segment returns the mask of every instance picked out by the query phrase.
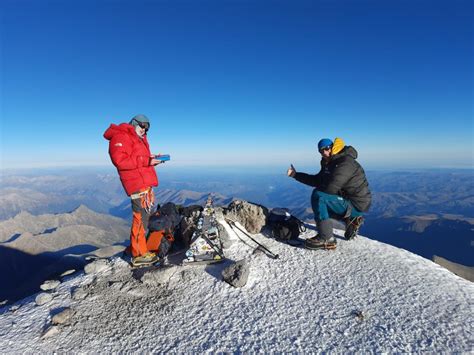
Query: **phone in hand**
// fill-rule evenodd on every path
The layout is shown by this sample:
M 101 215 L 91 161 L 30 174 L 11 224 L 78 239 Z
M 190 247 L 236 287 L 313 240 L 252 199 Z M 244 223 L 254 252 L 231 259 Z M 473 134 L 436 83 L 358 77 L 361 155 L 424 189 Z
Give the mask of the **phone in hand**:
M 154 159 L 161 161 L 169 161 L 170 159 L 170 155 L 168 154 L 159 154 L 161 155 L 156 155 L 155 154 Z

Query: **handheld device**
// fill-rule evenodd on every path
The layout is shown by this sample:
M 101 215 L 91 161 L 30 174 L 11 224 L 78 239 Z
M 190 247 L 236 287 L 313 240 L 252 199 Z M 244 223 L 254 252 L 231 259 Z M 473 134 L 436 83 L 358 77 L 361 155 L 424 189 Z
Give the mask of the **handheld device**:
M 156 155 L 153 157 L 157 160 L 164 161 L 169 161 L 170 159 L 170 155 L 168 154 L 162 154 L 160 155 Z

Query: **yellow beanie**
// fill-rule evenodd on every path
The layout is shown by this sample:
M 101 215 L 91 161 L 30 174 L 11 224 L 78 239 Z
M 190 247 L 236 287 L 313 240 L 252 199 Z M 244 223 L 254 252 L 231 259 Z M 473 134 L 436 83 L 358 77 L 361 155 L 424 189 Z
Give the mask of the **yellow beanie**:
M 345 144 L 342 138 L 336 138 L 335 137 L 334 142 L 332 149 L 332 154 L 337 154 L 342 151 L 343 147 L 344 149 Z

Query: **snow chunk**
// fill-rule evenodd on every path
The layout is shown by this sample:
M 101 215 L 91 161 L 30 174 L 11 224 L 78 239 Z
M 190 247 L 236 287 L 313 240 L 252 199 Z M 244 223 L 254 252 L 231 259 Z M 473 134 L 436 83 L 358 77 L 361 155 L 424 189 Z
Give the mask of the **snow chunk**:
M 45 305 L 46 304 L 52 301 L 53 297 L 50 293 L 40 293 L 35 299 L 36 304 L 39 306 Z
M 41 338 L 44 339 L 50 338 L 60 333 L 60 330 L 58 326 L 51 326 L 47 328 L 44 333 L 43 333 Z
M 107 269 L 108 269 L 108 265 L 107 260 L 103 259 L 98 259 L 100 260 L 96 260 L 90 263 L 85 266 L 84 270 L 86 274 L 94 274 L 99 273 Z
M 74 314 L 75 312 L 70 308 L 66 308 L 57 314 L 52 317 L 52 324 L 56 325 L 63 324 L 69 324 L 70 320 Z
M 60 285 L 60 281 L 56 280 L 47 280 L 41 285 L 40 286 L 41 290 L 46 291 L 54 290 L 55 289 Z
M 64 277 L 72 274 L 77 271 L 75 269 L 71 269 L 69 270 L 68 270 L 64 272 L 60 275 L 60 277 Z

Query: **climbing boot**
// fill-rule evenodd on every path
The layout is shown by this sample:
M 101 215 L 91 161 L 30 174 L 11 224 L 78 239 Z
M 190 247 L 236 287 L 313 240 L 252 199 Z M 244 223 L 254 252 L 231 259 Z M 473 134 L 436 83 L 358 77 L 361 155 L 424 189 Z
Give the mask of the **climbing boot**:
M 357 217 L 351 218 L 345 218 L 346 228 L 344 236 L 345 237 L 347 241 L 348 240 L 354 239 L 357 235 L 360 228 L 364 221 L 364 219 L 361 215 Z
M 336 238 L 333 236 L 327 239 L 323 238 L 319 235 L 316 235 L 316 236 L 305 240 L 305 248 L 313 250 L 322 249 L 328 250 L 336 248 L 337 242 Z

